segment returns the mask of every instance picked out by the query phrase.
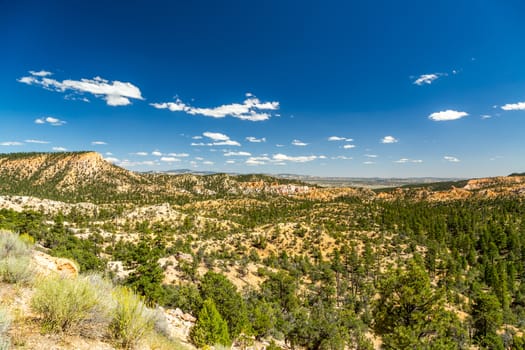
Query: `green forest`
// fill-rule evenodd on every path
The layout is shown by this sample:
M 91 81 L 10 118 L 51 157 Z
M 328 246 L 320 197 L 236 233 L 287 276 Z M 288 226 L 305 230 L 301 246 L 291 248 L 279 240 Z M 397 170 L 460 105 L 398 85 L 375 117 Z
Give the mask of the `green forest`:
M 64 223 L 76 222 L 80 227 L 92 226 L 92 219 L 77 213 L 59 214 L 51 218 L 39 212 L 0 210 L 0 228 L 31 236 L 53 255 L 75 259 L 83 271 L 104 271 L 108 259 L 121 261 L 133 272 L 121 282 L 146 297 L 149 302 L 171 308 L 177 307 L 196 316 L 198 320 L 191 333 L 191 341 L 198 346 L 221 344 L 249 344 L 252 340 L 267 339 L 284 340 L 289 346 L 310 349 L 373 349 L 373 339 L 380 339 L 383 349 L 466 349 L 474 345 L 485 349 L 523 349 L 525 344 L 522 331 L 525 326 L 525 267 L 525 202 L 515 198 L 437 202 L 366 200 L 344 197 L 330 203 L 276 198 L 261 199 L 261 208 L 236 207 L 222 213 L 210 211 L 209 215 L 221 219 L 229 218 L 240 225 L 230 232 L 214 232 L 214 227 L 198 228 L 189 220 L 179 227 L 143 222 L 130 229 L 141 233 L 139 242 L 128 242 L 91 234 L 88 239 L 78 239 Z M 299 253 L 273 252 L 261 259 L 259 252 L 276 237 L 274 223 L 288 221 L 316 226 L 316 230 L 298 228 L 292 233 L 309 248 Z M 164 270 L 157 260 L 181 252 L 192 255 L 191 261 L 180 266 L 185 277 L 175 283 L 163 284 Z M 235 268 L 242 277 L 244 267 L 251 263 L 256 264 L 262 283 L 256 287 L 239 289 L 222 273 Z M 244 233 L 248 244 L 235 247 L 222 246 L 213 251 L 197 244 L 208 241 L 221 242 L 227 235 Z M 317 246 L 315 232 L 326 231 L 336 242 L 335 248 L 327 255 Z M 253 237 L 248 233 L 251 228 L 263 225 L 271 234 Z M 198 274 L 198 266 L 207 266 L 207 273 Z M 375 233 L 371 238 L 361 234 L 364 229 Z M 324 211 L 330 205 L 337 209 Z

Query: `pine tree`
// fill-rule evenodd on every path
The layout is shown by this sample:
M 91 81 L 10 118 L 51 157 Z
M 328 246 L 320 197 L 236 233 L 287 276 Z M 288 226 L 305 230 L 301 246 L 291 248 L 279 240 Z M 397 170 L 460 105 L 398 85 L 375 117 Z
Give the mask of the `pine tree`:
M 220 344 L 228 347 L 231 343 L 227 323 L 223 320 L 212 299 L 206 299 L 203 304 L 202 308 L 199 312 L 197 322 L 190 332 L 190 340 L 198 347 L 202 347 L 206 345 L 213 345 Z

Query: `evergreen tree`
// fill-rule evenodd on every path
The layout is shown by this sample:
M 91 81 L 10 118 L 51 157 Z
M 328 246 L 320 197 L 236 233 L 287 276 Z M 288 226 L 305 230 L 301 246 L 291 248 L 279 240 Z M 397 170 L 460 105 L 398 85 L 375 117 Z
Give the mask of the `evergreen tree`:
M 212 299 L 206 299 L 203 304 L 202 308 L 199 313 L 196 323 L 190 332 L 190 340 L 198 347 L 203 347 L 206 345 L 216 345 L 218 344 L 228 346 L 232 343 L 229 336 L 227 323 L 223 320 Z

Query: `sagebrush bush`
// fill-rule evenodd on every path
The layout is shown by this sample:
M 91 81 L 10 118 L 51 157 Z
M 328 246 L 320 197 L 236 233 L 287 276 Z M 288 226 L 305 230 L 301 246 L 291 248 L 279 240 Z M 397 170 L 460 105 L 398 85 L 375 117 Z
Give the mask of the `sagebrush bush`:
M 10 347 L 10 341 L 8 336 L 7 333 L 9 329 L 12 319 L 10 315 L 7 310 L 2 307 L 0 307 L 0 350 L 8 350 Z
M 32 266 L 30 258 L 27 256 L 9 256 L 5 258 L 0 260 L 0 281 L 11 283 L 15 283 L 28 284 L 32 282 L 35 275 L 35 271 Z
M 43 330 L 46 332 L 78 332 L 95 327 L 95 328 L 106 328 L 99 323 L 109 322 L 108 313 L 108 299 L 109 295 L 92 282 L 90 276 L 75 278 L 77 279 L 70 279 L 58 276 L 52 276 L 44 279 L 35 285 L 35 293 L 31 301 L 31 306 L 33 310 L 43 316 Z
M 31 244 L 17 235 L 6 231 L 0 231 L 0 281 L 11 283 L 27 283 L 31 282 L 34 276 L 34 270 L 30 264 Z
M 31 245 L 24 241 L 20 239 L 18 235 L 5 231 L 0 231 L 0 259 L 4 259 L 8 257 L 16 257 L 29 256 L 31 251 Z
M 136 347 L 141 340 L 150 332 L 153 330 L 156 318 L 154 311 L 146 307 L 143 298 L 132 292 L 129 288 L 123 287 L 116 287 L 113 292 L 113 297 L 116 303 L 113 312 L 113 318 L 109 327 L 111 335 L 117 344 L 123 348 L 128 349 Z

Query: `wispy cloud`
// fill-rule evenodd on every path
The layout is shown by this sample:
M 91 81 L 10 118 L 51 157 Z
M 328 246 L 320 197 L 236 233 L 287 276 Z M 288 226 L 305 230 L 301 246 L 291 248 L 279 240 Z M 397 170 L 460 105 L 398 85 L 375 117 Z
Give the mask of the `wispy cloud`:
M 160 160 L 162 162 L 166 162 L 170 163 L 175 162 L 180 162 L 181 160 L 175 157 L 161 157 Z
M 43 70 L 39 71 L 29 71 L 29 73 L 33 76 L 44 77 L 52 75 L 52 72 L 47 71 Z
M 336 157 L 331 157 L 332 160 L 350 160 L 354 159 L 352 157 L 344 156 L 334 156 Z
M 127 159 L 123 160 L 116 164 L 122 167 L 128 167 L 147 166 L 157 166 L 161 163 L 158 162 L 149 160 L 145 161 L 131 161 Z
M 461 161 L 456 157 L 452 156 L 445 156 L 442 158 L 446 161 L 456 163 Z
M 18 82 L 30 85 L 40 86 L 45 89 L 58 92 L 80 95 L 88 93 L 100 98 L 104 99 L 109 106 L 123 106 L 131 104 L 130 99 L 134 99 L 143 100 L 140 89 L 136 86 L 128 82 L 114 81 L 110 82 L 100 77 L 94 77 L 93 79 L 67 80 L 60 81 L 48 77 L 52 72 L 42 71 L 38 72 L 30 71 L 30 75 L 19 78 Z
M 429 115 L 428 118 L 434 121 L 447 121 L 456 120 L 465 117 L 469 115 L 467 112 L 451 110 L 444 110 L 446 111 L 435 112 Z
M 67 122 L 54 117 L 48 116 L 49 117 L 38 118 L 33 121 L 37 124 L 48 124 L 54 126 L 61 126 L 67 123 Z
M 381 139 L 381 143 L 386 144 L 388 144 L 397 143 L 398 141 L 399 140 L 394 137 L 389 135 L 387 136 L 386 136 Z
M 63 152 L 67 151 L 67 149 L 63 147 L 52 147 L 52 150 L 55 151 L 59 152 Z
M 419 159 L 412 159 L 406 158 L 402 158 L 393 162 L 402 164 L 406 163 L 422 163 L 423 161 Z
M 492 118 L 492 115 L 484 114 L 486 115 L 481 115 L 481 119 L 488 119 Z
M 300 140 L 296 139 L 294 139 L 291 143 L 292 145 L 297 146 L 303 147 L 308 145 L 308 143 L 306 143 Z
M 364 156 L 368 158 L 377 158 L 378 156 L 379 155 L 371 154 L 365 154 Z
M 48 144 L 51 142 L 47 141 L 31 139 L 29 139 L 24 141 L 25 143 L 42 144 Z
M 443 73 L 433 73 L 431 74 L 425 74 L 421 75 L 416 79 L 415 79 L 413 83 L 416 85 L 420 86 L 423 85 L 429 85 L 431 84 L 441 76 L 447 75 Z
M 111 157 L 105 157 L 104 160 L 108 161 L 106 162 L 114 163 L 118 163 L 120 160 L 118 158 L 114 157 L 109 156 Z
M 283 154 L 279 153 L 272 156 L 272 160 L 282 162 L 286 161 L 298 163 L 303 163 L 312 161 L 318 158 L 318 157 L 314 155 L 306 156 L 290 156 Z
M 366 161 L 362 163 L 366 165 L 370 165 L 377 164 L 375 162 L 371 161 Z
M 178 98 L 173 102 L 151 103 L 150 105 L 158 109 L 167 109 L 173 112 L 184 112 L 191 115 L 200 115 L 215 118 L 223 118 L 229 116 L 242 120 L 257 121 L 262 121 L 267 120 L 272 116 L 270 111 L 279 110 L 279 102 L 262 102 L 257 98 L 251 94 L 241 103 L 233 103 L 209 108 L 195 107 L 187 104 Z
M 107 143 L 103 141 L 94 141 L 90 143 L 93 145 L 107 145 Z
M 224 153 L 224 156 L 228 157 L 235 156 L 251 156 L 251 153 L 247 152 L 239 151 L 241 152 L 228 152 Z
M 132 155 L 141 156 L 148 156 L 148 154 L 150 153 L 141 151 L 139 152 L 131 153 Z
M 254 143 L 259 143 L 266 142 L 266 138 L 265 137 L 261 138 L 257 138 L 252 136 L 248 136 L 247 138 L 246 136 L 246 140 L 249 142 Z
M 343 145 L 343 148 L 346 149 L 352 149 L 356 147 L 355 145 L 351 144 L 347 144 Z
M 163 155 L 162 154 L 160 151 L 156 150 L 155 149 L 152 153 L 151 151 L 151 155 L 159 157 Z
M 501 109 L 506 111 L 517 110 L 525 110 L 525 102 L 519 102 L 517 103 L 506 104 L 502 106 L 501 105 Z
M 330 136 L 328 139 L 328 141 L 342 141 L 351 142 L 354 140 L 351 138 L 349 138 L 337 136 Z
M 189 157 L 189 154 L 187 153 L 168 153 L 168 156 L 182 158 Z
M 23 144 L 22 142 L 14 141 L 7 141 L 5 142 L 0 142 L 0 146 L 22 146 Z
M 202 146 L 235 146 L 239 147 L 242 145 L 238 142 L 230 139 L 230 137 L 224 134 L 215 132 L 204 132 L 202 135 L 207 138 L 212 140 L 212 142 L 207 142 L 191 143 L 191 146 L 197 147 Z

